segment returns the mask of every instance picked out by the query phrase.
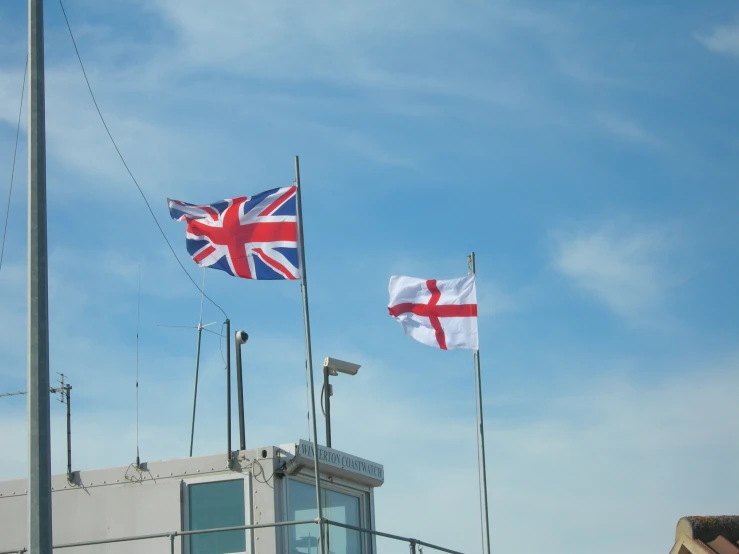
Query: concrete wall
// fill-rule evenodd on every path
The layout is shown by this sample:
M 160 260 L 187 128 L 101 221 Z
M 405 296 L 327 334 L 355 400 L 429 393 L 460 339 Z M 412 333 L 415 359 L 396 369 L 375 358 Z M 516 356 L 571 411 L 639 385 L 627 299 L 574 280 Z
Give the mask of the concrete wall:
M 138 483 L 121 483 L 102 486 L 73 487 L 54 491 L 52 496 L 53 540 L 54 545 L 130 535 L 141 535 L 181 529 L 180 502 L 182 479 L 168 478 Z M 0 520 L 2 528 L 0 539 L 0 550 L 19 549 L 26 546 L 27 494 L 0 499 Z M 81 548 L 66 549 L 70 554 L 98 552 L 108 554 L 116 554 L 126 552 L 169 552 L 170 545 L 168 539 L 155 539 L 136 544 L 124 543 Z
M 52 480 L 53 545 L 183 530 L 182 508 L 183 484 L 193 479 L 200 481 L 232 475 L 236 477 L 250 477 L 249 454 L 255 456 L 256 452 L 246 451 L 230 471 L 225 466 L 225 456 L 211 456 L 145 464 L 145 471 L 140 471 L 132 466 L 77 473 L 74 485 L 67 482 L 66 476 L 54 476 Z M 25 479 L 0 483 L 0 551 L 19 550 L 26 546 L 27 497 Z M 142 541 L 70 548 L 63 551 L 68 554 L 170 553 L 170 541 L 166 537 Z M 245 501 L 247 525 L 252 518 L 250 497 Z M 175 545 L 178 553 L 182 551 L 181 538 L 177 537 Z

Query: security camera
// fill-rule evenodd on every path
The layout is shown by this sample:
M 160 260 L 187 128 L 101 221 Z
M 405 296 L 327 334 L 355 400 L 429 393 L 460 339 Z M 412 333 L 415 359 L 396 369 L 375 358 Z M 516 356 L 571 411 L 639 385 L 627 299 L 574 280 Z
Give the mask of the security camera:
M 350 375 L 356 375 L 361 365 L 352 363 L 327 357 L 324 361 L 324 367 L 332 376 L 336 376 L 339 372 Z
M 245 344 L 248 340 L 248 335 L 245 331 L 241 330 L 239 330 L 235 332 L 236 338 L 236 342 L 239 344 Z

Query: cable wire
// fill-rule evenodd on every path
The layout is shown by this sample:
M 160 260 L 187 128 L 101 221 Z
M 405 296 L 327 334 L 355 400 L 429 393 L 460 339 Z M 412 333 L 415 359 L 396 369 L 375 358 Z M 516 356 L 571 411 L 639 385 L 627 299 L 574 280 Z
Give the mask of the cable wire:
M 219 343 L 219 350 L 221 354 L 224 364 L 224 369 L 226 369 L 226 367 L 227 363 L 225 354 L 223 348 L 223 339 L 225 335 L 223 333 L 224 328 L 226 324 L 227 323 L 223 322 L 222 325 L 221 331 L 219 335 L 220 336 Z
M 21 96 L 15 142 L 9 190 L 3 234 L 2 239 L 2 245 L 0 248 L 0 268 L 1 270 L 4 253 L 11 201 L 14 178 L 14 173 L 16 161 L 20 127 L 23 103 L 28 66 L 28 54 L 26 59 Z
M 93 102 L 103 125 L 119 157 L 145 203 L 148 210 L 161 234 L 177 262 L 192 283 L 201 293 L 208 300 L 223 313 L 224 317 L 228 318 L 226 312 L 211 298 L 203 291 L 187 270 L 180 260 L 166 235 L 152 209 L 150 204 L 137 180 L 132 173 L 120 150 L 109 129 L 100 109 L 94 94 L 78 49 L 62 0 L 58 0 L 76 53 L 85 80 Z

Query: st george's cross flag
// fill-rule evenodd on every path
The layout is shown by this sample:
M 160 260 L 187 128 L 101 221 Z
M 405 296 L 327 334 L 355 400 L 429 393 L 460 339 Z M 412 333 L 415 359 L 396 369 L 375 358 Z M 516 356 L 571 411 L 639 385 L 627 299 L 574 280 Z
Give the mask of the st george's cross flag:
M 389 314 L 398 320 L 406 335 L 426 345 L 448 350 L 459 349 L 478 350 L 477 301 L 476 297 L 475 276 L 472 274 L 462 278 L 447 280 L 427 280 L 404 276 L 392 276 L 389 285 Z
M 198 265 L 221 270 L 241 278 L 262 280 L 299 279 L 301 275 L 298 253 L 296 186 L 271 189 L 250 197 L 238 197 L 217 202 L 207 205 L 195 205 L 168 198 L 168 204 L 171 216 L 174 220 L 187 222 L 186 237 L 187 250 Z

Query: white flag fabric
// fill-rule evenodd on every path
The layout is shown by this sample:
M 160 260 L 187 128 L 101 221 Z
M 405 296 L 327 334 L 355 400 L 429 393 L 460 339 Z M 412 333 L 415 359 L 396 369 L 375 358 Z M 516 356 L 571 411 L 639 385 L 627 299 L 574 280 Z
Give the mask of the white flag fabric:
M 391 276 L 389 286 L 389 303 L 388 308 L 390 315 L 398 320 L 406 335 L 426 345 L 447 350 L 460 349 L 478 350 L 477 302 L 476 298 L 475 277 L 474 274 L 462 278 L 447 280 L 427 280 L 404 276 Z

